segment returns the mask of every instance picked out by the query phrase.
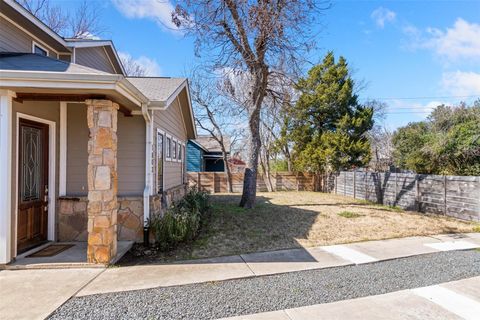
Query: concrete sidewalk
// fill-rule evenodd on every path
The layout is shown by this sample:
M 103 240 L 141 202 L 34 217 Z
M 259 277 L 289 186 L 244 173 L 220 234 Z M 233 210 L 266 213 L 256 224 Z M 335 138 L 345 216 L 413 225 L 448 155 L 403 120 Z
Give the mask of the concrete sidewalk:
M 181 262 L 173 264 L 140 266 L 100 269 L 65 269 L 0 271 L 0 319 L 43 319 L 71 297 L 114 292 L 198 283 L 259 276 L 312 269 L 317 269 L 374 262 L 390 259 L 441 251 L 470 249 L 480 247 L 480 233 L 468 234 L 443 235 L 428 237 L 416 237 L 312 248 L 284 250 L 271 252 L 256 253 L 234 256 Z M 266 315 L 259 315 L 259 320 Z
M 114 268 L 109 268 L 76 295 L 81 296 L 101 293 L 116 292 L 215 281 L 258 276 L 313 269 L 317 269 L 349 265 L 367 263 L 442 251 L 471 249 L 480 247 L 480 233 L 463 234 L 439 235 L 428 237 L 416 237 L 374 241 L 342 245 L 295 249 L 256 253 L 225 257 L 189 261 L 172 264 L 137 266 Z
M 325 319 L 334 320 L 339 319 L 361 320 L 366 319 L 373 320 L 377 319 L 410 320 L 464 319 L 473 320 L 480 320 L 480 277 L 476 277 L 428 287 L 394 292 L 386 294 L 311 306 L 256 314 L 237 317 L 225 318 L 231 320 L 312 320 Z
M 71 268 L 67 269 L 29 270 L 6 270 L 0 271 L 0 319 L 4 320 L 11 319 L 44 319 L 71 297 L 79 290 L 102 272 L 105 268 L 92 268 L 76 269 Z

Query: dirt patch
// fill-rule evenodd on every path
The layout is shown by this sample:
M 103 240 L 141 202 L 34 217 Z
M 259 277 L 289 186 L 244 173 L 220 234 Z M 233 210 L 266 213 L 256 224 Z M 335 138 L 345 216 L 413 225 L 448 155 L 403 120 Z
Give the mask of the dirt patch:
M 169 253 L 161 253 L 152 248 L 145 256 L 141 251 L 134 256 L 130 254 L 122 262 L 129 264 L 157 262 L 212 257 L 299 247 L 307 247 L 404 237 L 430 235 L 446 233 L 473 232 L 476 227 L 474 223 L 443 216 L 403 211 L 399 209 L 376 205 L 362 201 L 336 195 L 313 192 L 276 192 L 272 193 L 258 193 L 256 209 L 248 210 L 238 207 L 241 195 L 217 194 L 212 196 L 213 209 L 210 220 L 195 241 L 184 245 Z

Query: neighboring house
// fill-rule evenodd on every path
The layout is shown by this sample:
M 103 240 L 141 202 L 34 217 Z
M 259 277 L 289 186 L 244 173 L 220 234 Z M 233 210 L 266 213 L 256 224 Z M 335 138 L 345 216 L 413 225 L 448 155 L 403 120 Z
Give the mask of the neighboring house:
M 178 78 L 148 78 L 126 77 L 112 41 L 79 40 L 63 39 L 13 0 L 0 0 L 0 265 L 9 263 L 19 254 L 47 241 L 88 241 L 88 262 L 108 263 L 116 256 L 117 240 L 143 241 L 143 226 L 151 215 L 158 214 L 175 199 L 182 197 L 185 191 L 185 157 L 187 140 L 196 138 L 196 134 L 187 80 Z
M 199 136 L 195 139 L 189 140 L 187 146 L 187 171 L 192 172 L 223 172 L 226 170 L 221 147 L 219 143 L 215 139 L 210 136 Z M 227 150 L 227 156 L 230 152 L 230 140 L 228 136 L 224 138 L 225 149 Z
M 228 161 L 230 168 L 231 173 L 244 173 L 246 167 L 246 163 L 242 160 L 241 159 L 238 154 L 237 154 L 228 159 Z

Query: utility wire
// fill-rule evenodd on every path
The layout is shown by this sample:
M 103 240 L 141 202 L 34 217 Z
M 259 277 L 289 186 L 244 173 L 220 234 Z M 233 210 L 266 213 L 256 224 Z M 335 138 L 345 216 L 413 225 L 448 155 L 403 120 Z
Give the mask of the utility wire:
M 440 96 L 420 97 L 394 97 L 374 98 L 362 98 L 361 100 L 411 100 L 432 99 L 443 99 L 464 98 L 480 98 L 480 93 L 476 95 L 452 96 Z

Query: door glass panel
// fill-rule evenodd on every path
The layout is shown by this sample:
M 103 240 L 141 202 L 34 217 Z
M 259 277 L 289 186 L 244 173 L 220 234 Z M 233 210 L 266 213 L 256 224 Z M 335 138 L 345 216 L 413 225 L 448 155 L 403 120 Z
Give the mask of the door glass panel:
M 21 135 L 22 139 L 21 143 L 22 153 L 22 160 L 21 175 L 22 179 L 21 184 L 21 198 L 22 202 L 34 201 L 40 199 L 41 190 L 42 146 L 42 129 L 23 126 L 21 128 Z

